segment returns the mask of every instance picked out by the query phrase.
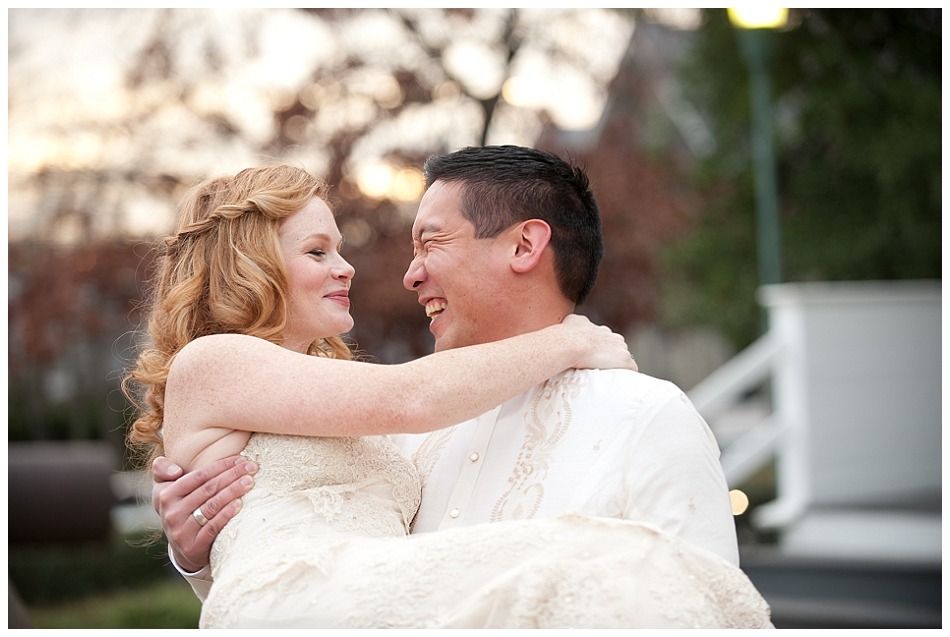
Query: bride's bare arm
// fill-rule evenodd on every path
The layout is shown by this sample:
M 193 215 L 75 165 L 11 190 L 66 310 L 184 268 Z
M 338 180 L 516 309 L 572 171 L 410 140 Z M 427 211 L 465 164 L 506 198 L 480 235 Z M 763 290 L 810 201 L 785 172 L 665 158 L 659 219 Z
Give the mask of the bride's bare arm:
M 200 338 L 182 349 L 173 364 L 166 389 L 165 442 L 204 430 L 200 438 L 213 438 L 217 429 L 323 436 L 342 436 L 426 432 L 470 419 L 517 395 L 557 373 L 571 367 L 615 367 L 636 369 L 622 337 L 573 314 L 560 324 L 505 340 L 445 351 L 402 364 L 386 365 L 305 356 L 253 337 L 238 335 L 217 335 Z

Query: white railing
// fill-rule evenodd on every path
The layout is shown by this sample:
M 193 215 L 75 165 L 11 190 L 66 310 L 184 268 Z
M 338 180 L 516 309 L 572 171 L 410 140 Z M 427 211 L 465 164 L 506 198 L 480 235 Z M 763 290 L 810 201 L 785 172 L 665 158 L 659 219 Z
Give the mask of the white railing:
M 727 362 L 688 392 L 689 398 L 714 430 L 717 419 L 741 403 L 745 396 L 765 385 L 772 375 L 782 351 L 782 344 L 774 334 L 767 333 Z M 721 460 L 728 484 L 733 488 L 741 484 L 770 461 L 775 454 L 788 427 L 775 413 L 769 415 L 728 444 L 723 450 Z
M 906 523 L 908 509 L 916 502 L 928 503 L 941 493 L 941 447 L 942 417 L 941 386 L 941 281 L 900 281 L 896 282 L 818 282 L 765 286 L 759 297 L 768 314 L 770 331 L 694 387 L 688 395 L 715 433 L 723 449 L 721 461 L 730 488 L 739 488 L 765 465 L 774 461 L 776 498 L 753 509 L 752 523 L 759 528 L 783 529 L 783 543 L 824 550 L 854 542 L 847 531 L 817 531 L 831 516 L 862 515 L 870 534 L 888 538 L 887 552 L 897 554 L 900 536 L 870 522 L 870 512 L 884 511 Z M 940 510 L 927 511 L 926 534 L 940 521 Z M 930 541 L 926 550 L 939 553 L 939 541 Z

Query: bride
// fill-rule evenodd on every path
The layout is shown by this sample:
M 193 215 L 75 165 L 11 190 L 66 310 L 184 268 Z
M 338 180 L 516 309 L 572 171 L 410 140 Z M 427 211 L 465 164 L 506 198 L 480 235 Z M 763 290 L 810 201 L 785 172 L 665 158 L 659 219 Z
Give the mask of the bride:
M 205 181 L 191 188 L 180 206 L 177 233 L 161 241 L 151 293 L 148 342 L 122 386 L 139 411 L 128 438 L 131 446 L 171 458 L 187 471 L 240 452 L 261 466 L 241 511 L 224 529 L 211 548 L 212 589 L 202 608 L 200 627 L 542 627 L 770 627 L 767 605 L 737 566 L 642 523 L 570 515 L 554 519 L 495 523 L 415 536 L 407 532 L 420 501 L 421 481 L 413 464 L 401 456 L 386 434 L 427 432 L 472 418 L 568 368 L 635 368 L 622 337 L 577 315 L 567 316 L 561 324 L 497 342 L 443 351 L 399 366 L 358 362 L 339 335 L 352 329 L 349 294 L 354 270 L 340 254 L 342 238 L 326 200 L 326 186 L 304 171 L 289 166 L 267 166 Z

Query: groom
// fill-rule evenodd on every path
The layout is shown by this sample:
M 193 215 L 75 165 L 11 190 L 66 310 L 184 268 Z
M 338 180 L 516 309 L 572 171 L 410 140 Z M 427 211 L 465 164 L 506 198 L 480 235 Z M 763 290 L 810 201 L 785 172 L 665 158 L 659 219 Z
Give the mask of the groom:
M 568 511 L 647 522 L 738 564 L 735 528 L 716 442 L 709 428 L 681 390 L 669 382 L 627 370 L 570 370 L 473 420 L 428 434 L 393 436 L 397 443 L 419 468 L 425 483 L 421 507 L 413 523 L 413 534 L 458 526 L 514 519 L 555 517 Z M 557 323 L 583 301 L 593 285 L 603 250 L 598 207 L 584 172 L 553 155 L 514 145 L 465 149 L 426 160 L 426 189 L 412 228 L 414 255 L 403 280 L 406 288 L 416 293 L 429 318 L 436 351 L 500 339 Z M 212 540 L 240 508 L 240 498 L 252 485 L 253 465 L 232 457 L 186 475 L 162 457 L 154 462 L 153 502 L 169 540 L 169 554 L 203 600 L 211 583 L 207 567 Z

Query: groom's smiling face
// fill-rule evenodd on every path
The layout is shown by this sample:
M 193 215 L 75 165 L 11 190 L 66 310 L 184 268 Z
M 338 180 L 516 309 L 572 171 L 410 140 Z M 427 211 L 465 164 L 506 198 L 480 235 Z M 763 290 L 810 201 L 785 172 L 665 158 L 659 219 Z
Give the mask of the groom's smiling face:
M 504 241 L 501 237 L 476 239 L 474 225 L 463 217 L 461 210 L 462 183 L 436 181 L 423 196 L 412 228 L 413 258 L 404 277 L 404 288 L 416 293 L 431 320 L 430 331 L 435 339 L 435 350 L 439 351 L 498 340 L 513 335 L 513 322 L 506 318 L 512 313 L 512 295 L 505 285 L 510 274 Z

